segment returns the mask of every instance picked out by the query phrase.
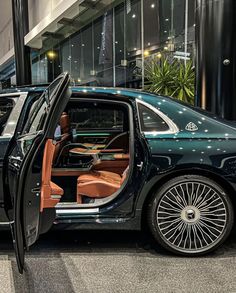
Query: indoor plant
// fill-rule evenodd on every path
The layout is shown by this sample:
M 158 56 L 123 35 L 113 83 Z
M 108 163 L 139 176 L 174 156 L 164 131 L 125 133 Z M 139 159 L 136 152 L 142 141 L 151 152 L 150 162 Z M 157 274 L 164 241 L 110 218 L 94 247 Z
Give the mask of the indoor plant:
M 171 60 L 165 57 L 163 57 L 158 60 L 154 59 L 146 63 L 145 70 L 145 74 L 146 82 L 145 89 L 149 91 L 154 93 L 161 94 L 173 97 L 185 102 L 193 104 L 194 102 L 194 94 L 195 76 L 195 72 L 192 61 L 188 60 L 189 61 L 177 60 L 178 59 Z

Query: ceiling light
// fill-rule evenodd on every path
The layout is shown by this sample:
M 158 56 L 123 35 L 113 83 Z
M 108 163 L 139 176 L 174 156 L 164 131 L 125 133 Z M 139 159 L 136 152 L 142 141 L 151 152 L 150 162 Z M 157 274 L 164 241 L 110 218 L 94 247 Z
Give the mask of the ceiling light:
M 55 59 L 57 55 L 56 52 L 55 53 L 52 49 L 51 51 L 48 51 L 47 54 L 48 58 L 51 59 Z

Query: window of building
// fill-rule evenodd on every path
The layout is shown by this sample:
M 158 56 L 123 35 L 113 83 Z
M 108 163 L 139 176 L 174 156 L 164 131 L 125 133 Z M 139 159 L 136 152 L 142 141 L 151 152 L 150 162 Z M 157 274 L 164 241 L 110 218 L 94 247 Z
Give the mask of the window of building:
M 62 72 L 68 71 L 71 75 L 73 85 L 103 86 L 109 86 L 135 88 L 144 88 L 146 80 L 145 67 L 149 61 L 159 61 L 160 56 L 167 57 L 170 61 L 186 54 L 186 60 L 190 59 L 194 60 L 195 48 L 195 27 L 194 23 L 195 5 L 196 0 L 128 0 L 122 1 L 112 0 L 109 5 L 100 9 L 99 5 L 94 4 L 96 9 L 85 7 L 81 4 L 78 15 L 73 20 L 64 20 L 65 24 L 61 24 L 55 34 L 55 38 L 49 36 L 43 40 L 43 47 L 38 51 L 32 49 L 32 76 L 34 82 L 49 82 Z
M 147 107 L 141 104 L 139 104 L 138 107 L 139 111 L 139 115 L 141 128 L 142 131 L 147 132 L 151 131 L 160 132 L 168 131 L 169 129 L 169 127 L 165 121 L 158 115 L 150 109 Z

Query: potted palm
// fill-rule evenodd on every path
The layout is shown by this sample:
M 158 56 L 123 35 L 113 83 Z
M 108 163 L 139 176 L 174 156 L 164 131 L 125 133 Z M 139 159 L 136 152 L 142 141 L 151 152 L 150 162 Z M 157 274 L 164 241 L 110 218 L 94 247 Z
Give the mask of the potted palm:
M 154 93 L 161 94 L 173 97 L 185 102 L 192 104 L 194 103 L 194 94 L 195 76 L 195 72 L 192 61 L 184 62 L 180 60 L 170 60 L 163 56 L 160 60 L 153 59 L 146 64 L 145 69 L 145 79 L 146 77 L 145 89 L 149 91 Z

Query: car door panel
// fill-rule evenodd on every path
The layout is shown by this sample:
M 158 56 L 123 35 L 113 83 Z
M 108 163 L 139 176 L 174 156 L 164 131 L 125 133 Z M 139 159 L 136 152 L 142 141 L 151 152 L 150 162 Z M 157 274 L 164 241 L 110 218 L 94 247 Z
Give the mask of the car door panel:
M 10 221 L 10 225 L 12 233 L 14 246 L 19 270 L 22 274 L 24 263 L 24 250 L 30 246 L 37 238 L 37 227 L 39 223 L 39 215 L 35 215 L 35 212 L 31 211 L 39 204 L 37 198 L 31 201 L 31 204 L 29 204 L 30 199 L 26 202 L 29 206 L 27 209 L 25 201 L 22 207 L 22 201 L 23 191 L 22 193 L 24 179 L 27 173 L 28 162 L 31 154 L 25 154 L 27 151 L 24 146 L 30 147 L 22 139 L 18 140 L 9 157 L 8 166 L 8 183 L 9 191 L 7 194 L 9 199 L 11 199 L 10 206 L 8 201 L 8 207 L 7 214 Z M 32 143 L 34 139 L 39 141 L 41 137 L 31 137 Z M 22 180 L 19 179 L 19 174 L 21 174 Z M 37 180 L 40 180 L 40 176 L 38 176 Z M 28 214 L 23 214 L 26 210 Z M 24 225 L 27 229 L 22 229 Z M 30 194 L 27 195 L 30 197 Z
M 11 223 L 11 227 L 19 271 L 22 273 L 24 266 L 24 257 L 25 249 L 28 249 L 37 239 L 40 233 L 40 222 L 45 210 L 42 209 L 40 214 L 41 195 L 40 197 L 42 163 L 45 144 L 48 138 L 52 138 L 61 113 L 69 100 L 70 92 L 68 89 L 69 83 L 69 74 L 63 74 L 52 83 L 48 89 L 49 95 L 46 91 L 42 97 L 43 104 L 40 99 L 35 108 L 35 112 L 27 119 L 26 126 L 36 119 L 39 112 L 39 120 L 37 125 L 42 125 L 41 129 L 34 132 L 29 131 L 18 136 L 14 137 L 12 144 L 9 148 L 6 160 L 6 168 L 5 201 L 5 208 Z M 53 217 L 49 217 L 51 226 L 53 222 Z M 47 98 L 47 106 L 44 105 Z
M 12 137 L 14 134 L 16 126 L 16 119 L 17 121 L 16 115 L 22 108 L 25 100 L 27 96 L 27 92 L 23 92 L 19 93 L 9 93 L 0 95 L 1 102 L 1 106 L 6 105 L 10 102 L 11 107 L 8 108 L 9 112 L 1 117 L 0 122 L 1 133 L 0 140 L 0 225 L 5 225 L 8 223 L 8 219 L 4 210 L 4 200 L 3 181 L 4 175 L 3 177 L 4 158 L 6 154 L 9 145 Z

